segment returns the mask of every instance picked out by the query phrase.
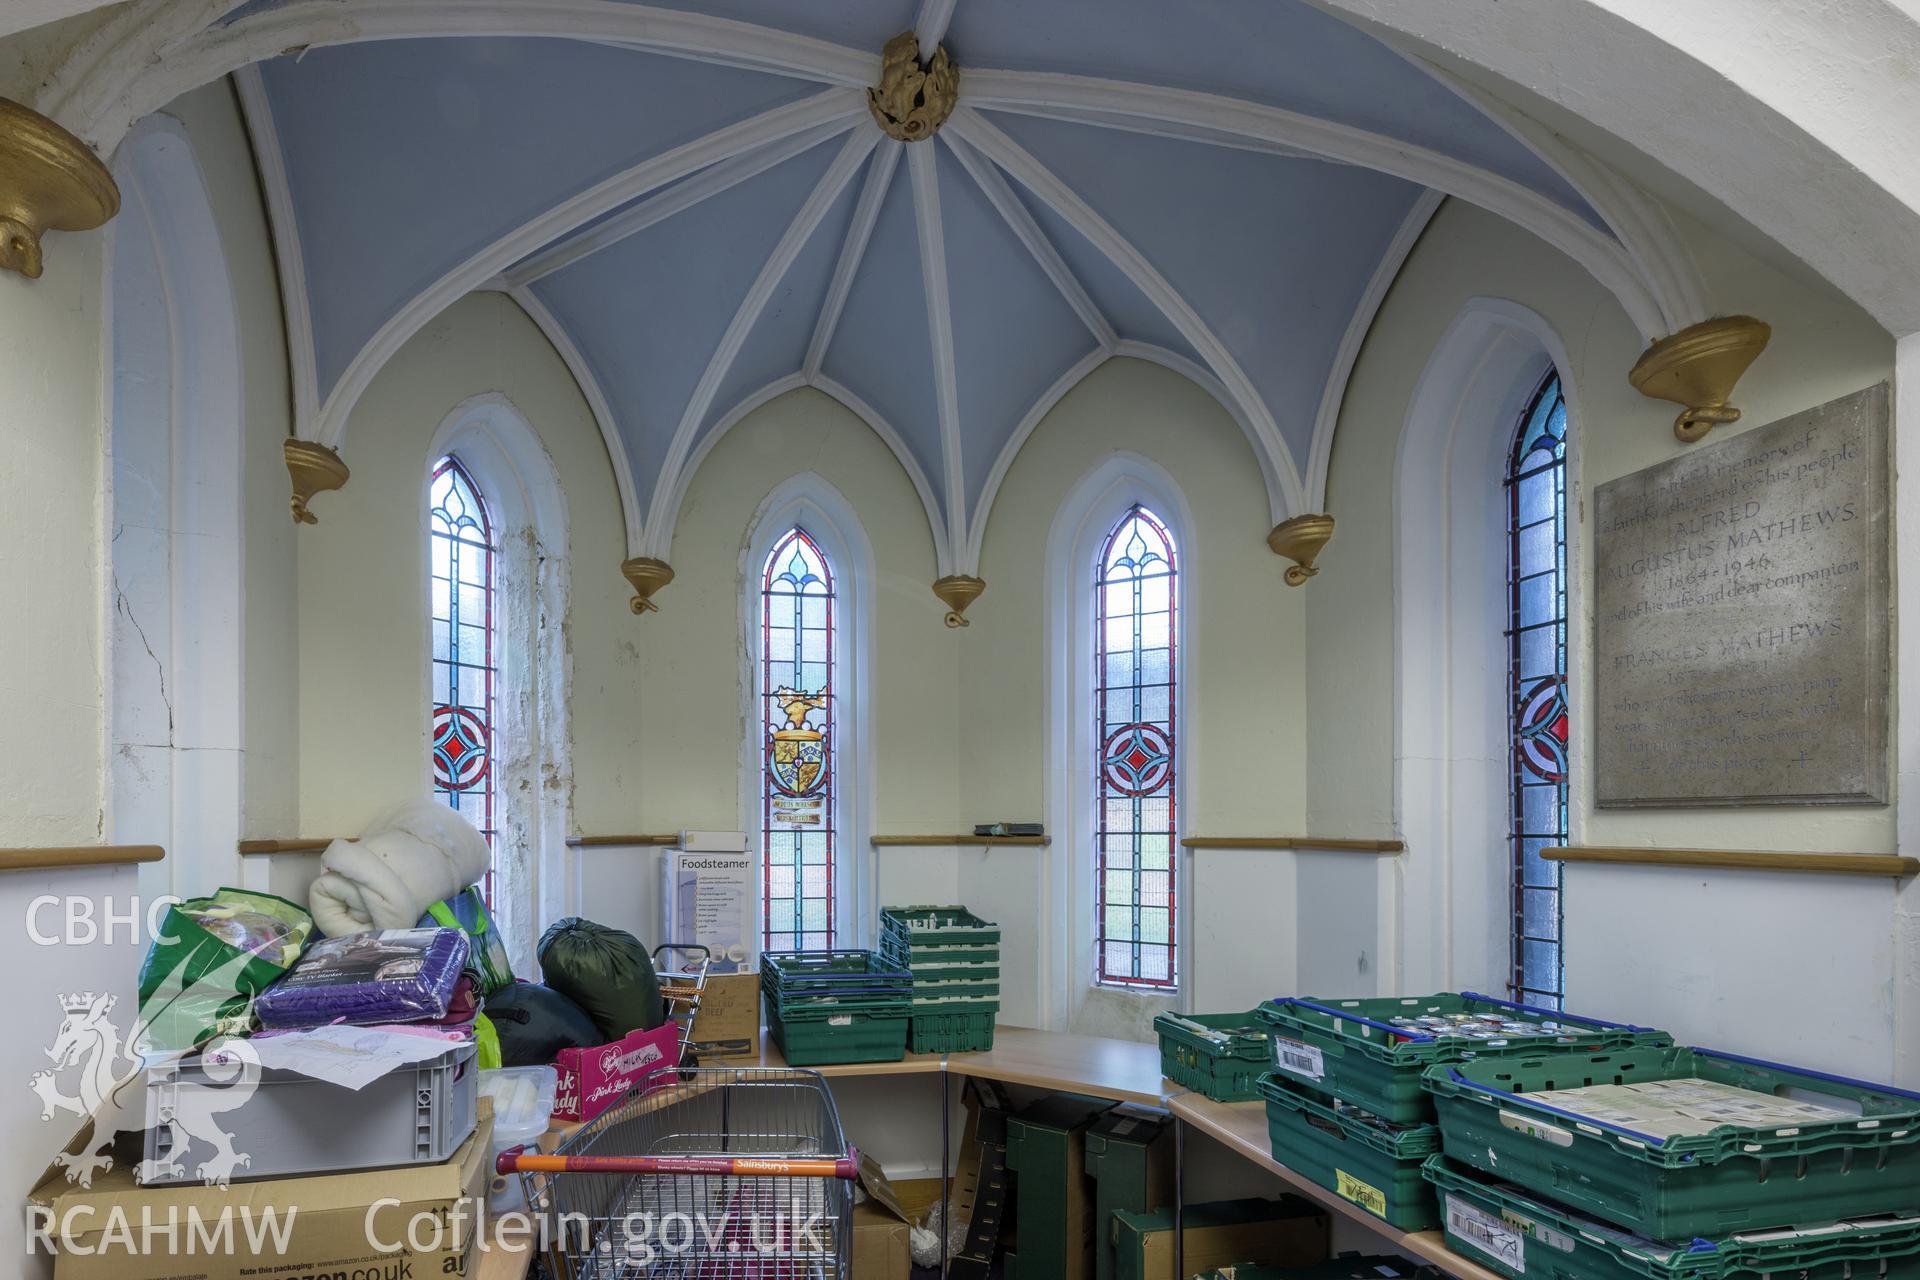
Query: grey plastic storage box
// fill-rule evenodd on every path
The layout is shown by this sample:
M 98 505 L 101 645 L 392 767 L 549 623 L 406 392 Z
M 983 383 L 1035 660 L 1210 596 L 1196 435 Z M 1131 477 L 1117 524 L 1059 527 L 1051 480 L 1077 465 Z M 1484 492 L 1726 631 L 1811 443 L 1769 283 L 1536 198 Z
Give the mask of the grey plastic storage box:
M 213 1122 L 232 1135 L 233 1151 L 248 1158 L 231 1176 L 248 1179 L 298 1176 L 447 1161 L 476 1127 L 479 1074 L 474 1043 L 449 1044 L 439 1057 L 397 1069 L 357 1091 L 287 1071 L 262 1070 L 256 1087 L 241 1105 L 220 1111 L 220 1094 L 230 1089 L 219 1074 L 209 1075 L 198 1056 L 152 1066 L 147 1073 L 144 1185 L 164 1185 L 201 1180 L 200 1166 L 213 1152 L 205 1141 L 170 1124 L 176 1115 L 193 1113 L 196 1094 L 212 1100 Z

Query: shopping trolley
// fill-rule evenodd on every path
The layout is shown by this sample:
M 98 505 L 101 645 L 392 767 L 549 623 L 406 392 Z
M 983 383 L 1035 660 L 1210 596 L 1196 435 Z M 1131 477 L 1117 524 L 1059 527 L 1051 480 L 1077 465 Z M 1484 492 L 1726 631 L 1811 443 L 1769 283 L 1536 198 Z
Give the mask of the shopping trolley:
M 680 1062 L 693 1063 L 691 1048 L 700 1006 L 711 964 L 711 952 L 707 946 L 696 944 L 663 944 L 653 949 L 652 958 L 656 972 L 660 977 L 662 997 L 666 1004 L 668 1015 L 679 1027 Z
M 547 1253 L 559 1280 L 846 1280 L 851 1266 L 851 1209 L 859 1155 L 845 1143 L 833 1098 L 820 1074 L 800 1069 L 714 1068 L 662 1074 L 660 1087 L 636 1092 L 585 1125 L 550 1156 L 515 1147 L 496 1158 L 500 1174 L 519 1173 L 547 1234 Z

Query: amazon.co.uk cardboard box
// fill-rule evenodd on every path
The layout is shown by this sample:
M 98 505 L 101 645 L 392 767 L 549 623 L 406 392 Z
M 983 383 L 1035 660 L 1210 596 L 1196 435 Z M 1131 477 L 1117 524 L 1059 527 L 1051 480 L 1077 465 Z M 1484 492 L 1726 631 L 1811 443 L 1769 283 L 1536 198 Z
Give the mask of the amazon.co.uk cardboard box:
M 470 1274 L 491 1172 L 492 1115 L 483 1098 L 479 1125 L 447 1162 L 335 1174 L 233 1182 L 225 1188 L 197 1183 L 144 1187 L 135 1183 L 130 1160 L 118 1159 L 83 1188 L 70 1181 L 60 1164 L 50 1165 L 28 1197 L 29 1250 L 53 1253 L 55 1280 L 290 1280 L 339 1275 L 425 1280 Z M 90 1123 L 66 1150 L 76 1154 L 93 1135 Z

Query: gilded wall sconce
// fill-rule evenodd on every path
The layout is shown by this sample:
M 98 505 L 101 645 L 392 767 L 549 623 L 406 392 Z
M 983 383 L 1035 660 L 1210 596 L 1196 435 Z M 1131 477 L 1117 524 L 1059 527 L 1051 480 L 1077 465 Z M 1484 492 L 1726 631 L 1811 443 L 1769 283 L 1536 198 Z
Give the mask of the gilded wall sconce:
M 944 619 L 949 628 L 965 627 L 970 625 L 964 614 L 965 610 L 984 590 L 986 585 L 981 578 L 964 575 L 949 575 L 936 580 L 932 587 L 934 594 L 949 607 Z
M 649 611 L 658 611 L 658 606 L 651 600 L 654 594 L 674 579 L 674 570 L 665 562 L 655 557 L 632 557 L 622 562 L 621 571 L 637 593 L 630 599 L 630 610 L 637 615 Z
M 309 503 L 319 492 L 339 490 L 351 476 L 348 467 L 334 449 L 316 442 L 294 438 L 283 441 L 283 456 L 290 475 L 292 489 L 291 504 L 292 517 L 296 523 L 315 524 L 319 520 L 309 511 Z
M 1674 425 L 1675 436 L 1685 444 L 1699 441 L 1716 425 L 1738 421 L 1741 411 L 1728 403 L 1736 383 L 1766 347 L 1772 334 L 1769 324 L 1749 316 L 1731 316 L 1700 322 L 1652 344 L 1628 374 L 1631 385 L 1643 394 L 1683 405 Z
M 1285 570 L 1285 580 L 1289 586 L 1300 586 L 1319 572 L 1313 562 L 1331 537 L 1335 526 L 1334 517 L 1324 514 L 1304 514 L 1287 519 L 1270 531 L 1267 540 L 1272 552 L 1296 562 Z
M 109 170 L 85 143 L 46 117 L 14 101 L 0 97 L 0 266 L 31 278 L 40 278 L 43 268 L 42 235 L 46 230 L 87 231 L 101 226 L 118 212 L 121 194 Z

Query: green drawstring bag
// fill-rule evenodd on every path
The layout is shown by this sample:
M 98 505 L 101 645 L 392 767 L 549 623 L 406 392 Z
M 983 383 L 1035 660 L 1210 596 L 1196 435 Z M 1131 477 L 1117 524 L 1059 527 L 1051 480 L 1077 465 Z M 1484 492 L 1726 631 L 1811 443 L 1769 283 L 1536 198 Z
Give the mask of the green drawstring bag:
M 479 886 L 474 885 L 446 900 L 433 904 L 418 924 L 422 927 L 438 926 L 459 929 L 469 937 L 470 945 L 467 968 L 475 974 L 480 993 L 483 997 L 494 993 L 513 983 L 514 979 L 501 935 L 487 908 Z
M 138 983 L 142 1051 L 192 1050 L 217 1035 L 244 1035 L 252 1026 L 252 999 L 282 977 L 300 957 L 315 929 L 306 909 L 273 895 L 223 887 L 211 896 L 174 903 L 169 908 L 140 968 Z

